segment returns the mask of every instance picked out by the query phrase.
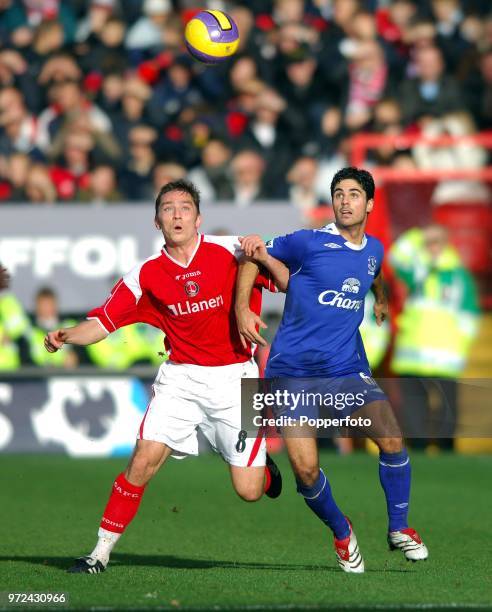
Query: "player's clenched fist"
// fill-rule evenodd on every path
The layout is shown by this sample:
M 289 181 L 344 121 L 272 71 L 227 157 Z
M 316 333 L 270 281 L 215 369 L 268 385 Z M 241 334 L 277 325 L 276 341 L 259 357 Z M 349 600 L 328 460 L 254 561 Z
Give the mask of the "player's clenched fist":
M 264 242 L 260 236 L 255 234 L 239 238 L 239 241 L 244 252 L 247 257 L 252 257 L 256 262 L 264 263 L 268 257 L 268 253 Z
M 374 307 L 374 312 L 378 326 L 381 326 L 388 315 L 389 309 L 387 300 L 380 302 L 375 302 Z
M 67 335 L 67 330 L 59 329 L 54 331 L 50 332 L 45 336 L 44 343 L 45 348 L 48 352 L 53 353 L 61 349 L 66 341 Z

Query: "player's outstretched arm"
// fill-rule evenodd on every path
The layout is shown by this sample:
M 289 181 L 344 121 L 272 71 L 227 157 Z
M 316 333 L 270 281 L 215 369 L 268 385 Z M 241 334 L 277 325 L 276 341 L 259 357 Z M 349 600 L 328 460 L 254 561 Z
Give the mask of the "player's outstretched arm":
M 48 352 L 53 353 L 62 348 L 64 344 L 87 345 L 96 343 L 108 336 L 97 320 L 88 320 L 80 323 L 73 327 L 58 329 L 47 334 L 44 340 L 44 346 Z
M 259 271 L 259 267 L 256 262 L 245 259 L 239 263 L 239 268 L 236 287 L 236 293 L 235 308 L 236 318 L 242 344 L 246 349 L 248 341 L 254 343 L 266 346 L 266 342 L 257 331 L 257 327 L 266 328 L 266 324 L 262 321 L 258 315 L 251 311 L 249 306 L 250 302 L 251 293 Z
M 288 268 L 280 261 L 269 254 L 266 247 L 265 243 L 261 237 L 257 235 L 250 235 L 239 239 L 242 248 L 246 256 L 263 265 L 269 271 L 278 290 L 285 293 L 287 289 L 290 274 Z
M 378 326 L 381 326 L 384 320 L 387 318 L 389 309 L 388 302 L 383 279 L 381 271 L 378 276 L 374 280 L 371 289 L 375 297 L 374 312 Z

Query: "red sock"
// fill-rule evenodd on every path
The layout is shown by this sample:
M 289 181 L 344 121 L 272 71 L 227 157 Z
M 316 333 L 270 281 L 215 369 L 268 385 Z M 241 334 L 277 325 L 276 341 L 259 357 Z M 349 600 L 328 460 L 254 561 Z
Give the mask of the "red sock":
M 122 533 L 133 519 L 139 507 L 145 488 L 145 486 L 139 486 L 133 485 L 126 480 L 124 473 L 121 473 L 115 480 L 109 500 L 103 514 L 100 527 L 109 531 L 117 533 Z
M 271 484 L 271 480 L 272 480 L 270 471 L 268 466 L 265 466 L 265 477 L 264 492 L 266 493 L 269 489 Z

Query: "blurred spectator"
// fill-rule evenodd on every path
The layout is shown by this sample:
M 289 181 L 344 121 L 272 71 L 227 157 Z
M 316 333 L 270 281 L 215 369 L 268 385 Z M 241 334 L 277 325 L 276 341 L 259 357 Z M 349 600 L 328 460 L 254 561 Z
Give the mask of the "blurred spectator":
M 307 216 L 310 211 L 319 206 L 326 203 L 320 196 L 319 191 L 319 185 L 318 162 L 315 158 L 306 156 L 298 158 L 290 169 L 287 175 L 287 180 L 289 184 L 289 201 L 295 206 L 302 211 L 303 215 Z
M 27 177 L 25 189 L 27 200 L 33 203 L 40 204 L 52 204 L 56 202 L 57 198 L 57 191 L 50 177 L 49 171 L 45 165 L 38 163 L 32 166 Z
M 26 194 L 25 190 L 27 179 L 29 175 L 31 165 L 31 161 L 29 157 L 22 153 L 13 153 L 8 159 L 8 173 L 7 175 L 10 186 L 10 190 L 7 199 L 11 202 L 25 202 L 26 198 Z
M 146 125 L 138 125 L 130 130 L 128 135 L 129 143 L 129 158 L 125 168 L 121 171 L 120 182 L 124 194 L 131 200 L 142 201 L 153 198 L 152 171 L 156 162 L 156 156 L 154 147 L 157 137 L 157 133 L 155 129 Z
M 115 134 L 122 148 L 125 149 L 129 146 L 128 135 L 130 130 L 140 124 L 147 123 L 146 105 L 152 94 L 152 89 L 143 81 L 137 77 L 131 77 L 123 80 L 120 99 L 121 103 L 121 112 L 114 112 L 114 120 L 113 122 Z M 119 83 L 111 85 L 119 93 Z
M 382 49 L 376 41 L 357 41 L 349 66 L 349 75 L 347 105 L 345 113 L 345 124 L 351 130 L 358 130 L 368 125 L 372 117 L 372 110 L 374 106 L 383 96 L 387 82 L 388 70 Z
M 374 132 L 390 136 L 395 136 L 403 132 L 402 118 L 400 106 L 396 100 L 392 98 L 385 98 L 378 103 L 374 108 L 373 127 Z M 395 157 L 399 152 L 395 145 L 391 144 L 385 144 L 374 149 L 374 159 L 377 165 L 391 165 Z
M 195 184 L 199 190 L 203 201 L 207 202 L 211 202 L 223 200 L 232 200 L 234 196 L 229 168 L 229 165 L 232 155 L 231 149 L 221 140 L 217 139 L 211 139 L 204 147 L 202 153 L 200 166 L 191 170 L 187 177 Z
M 182 111 L 188 107 L 193 107 L 204 102 L 203 97 L 194 80 L 191 68 L 191 60 L 184 56 L 176 59 L 166 72 L 162 80 L 155 86 L 152 97 L 149 103 L 149 112 L 152 123 L 157 126 L 163 126 L 177 118 Z
M 113 12 L 115 8 L 116 0 L 89 0 L 87 9 L 87 13 L 83 19 L 79 21 L 75 36 L 76 42 L 81 43 L 90 43 L 93 36 L 101 33 L 108 20 L 113 16 Z
M 78 198 L 80 202 L 101 203 L 121 202 L 124 198 L 117 188 L 117 180 L 115 170 L 111 166 L 105 165 L 96 166 L 90 173 L 86 186 L 81 188 L 78 193 Z
M 38 142 L 41 149 L 46 152 L 53 143 L 54 138 L 65 122 L 85 116 L 89 129 L 100 132 L 111 132 L 112 126 L 109 117 L 98 107 L 84 96 L 79 82 L 68 80 L 52 85 L 51 92 L 53 103 L 39 115 L 39 131 Z
M 55 353 L 48 353 L 44 348 L 44 338 L 47 332 L 60 327 L 66 327 L 75 325 L 75 321 L 68 320 L 60 321 L 59 313 L 58 300 L 55 292 L 50 287 L 45 287 L 38 290 L 35 297 L 35 306 L 33 323 L 29 330 L 28 335 L 30 358 L 35 365 L 46 367 L 63 367 L 70 368 L 74 367 L 78 364 L 79 359 L 75 351 L 71 345 L 65 345 L 62 351 Z
M 265 185 L 271 198 L 280 198 L 285 197 L 286 191 L 285 174 L 293 159 L 293 153 L 289 136 L 285 128 L 282 124 L 282 114 L 286 109 L 286 102 L 275 90 L 268 88 L 259 92 L 256 97 L 254 115 L 239 141 L 239 149 L 253 149 L 258 151 L 266 164 L 265 173 Z
M 478 124 L 479 128 L 483 130 L 492 129 L 492 47 L 480 55 L 479 60 L 478 69 L 470 75 L 465 83 L 464 91 L 467 98 L 469 108 Z
M 21 366 L 23 354 L 25 351 L 25 339 L 29 329 L 29 321 L 20 303 L 12 293 L 1 291 L 7 288 L 5 282 L 5 274 L 2 278 L 2 273 L 5 269 L 0 266 L 0 304 L 0 371 L 11 370 L 16 370 Z
M 36 149 L 38 142 L 38 126 L 36 117 L 29 113 L 24 103 L 23 97 L 20 91 L 13 87 L 7 87 L 0 90 L 0 154 L 12 154 L 13 152 L 30 153 Z
M 391 264 L 407 289 L 407 297 L 402 311 L 397 320 L 398 327 L 391 366 L 394 372 L 407 378 L 400 379 L 404 407 L 405 435 L 415 439 L 413 446 L 421 448 L 427 445 L 427 438 L 435 436 L 441 448 L 452 449 L 457 417 L 457 391 L 456 380 L 464 370 L 470 346 L 476 334 L 479 311 L 475 286 L 471 275 L 463 266 L 455 249 L 449 244 L 446 230 L 441 226 L 432 225 L 423 229 L 414 228 L 403 234 L 393 245 L 389 254 Z M 430 407 L 429 390 L 432 386 L 425 381 L 431 377 L 438 377 L 441 403 L 437 410 Z
M 484 148 L 468 140 L 463 140 L 451 146 L 437 147 L 419 142 L 414 146 L 412 152 L 417 167 L 426 170 L 457 170 L 461 169 L 477 170 L 483 167 L 487 162 L 488 154 Z M 477 180 L 453 179 L 440 181 L 432 195 L 432 203 L 437 204 L 442 204 L 450 202 L 482 201 L 489 202 L 491 195 L 486 185 Z M 448 135 L 457 137 L 473 135 L 476 131 L 473 119 L 469 113 L 465 112 L 446 114 L 442 118 L 429 120 L 423 127 L 422 134 L 430 138 Z
M 160 162 L 155 167 L 153 173 L 153 186 L 154 196 L 158 193 L 162 186 L 170 182 L 186 178 L 186 170 L 182 165 L 172 162 Z
M 151 49 L 158 52 L 165 44 L 164 28 L 172 10 L 172 5 L 170 0 L 144 0 L 143 5 L 143 14 L 129 29 L 125 41 L 125 45 L 129 50 L 142 52 Z
M 247 206 L 258 200 L 265 200 L 266 194 L 263 183 L 265 175 L 265 162 L 262 156 L 255 151 L 246 149 L 236 154 L 231 162 L 231 167 L 233 187 L 233 199 L 234 203 L 241 207 Z
M 399 99 L 403 113 L 404 121 L 408 124 L 429 116 L 434 117 L 447 113 L 462 110 L 464 106 L 458 83 L 453 77 L 446 74 L 444 62 L 441 51 L 435 46 L 418 48 L 416 56 L 417 77 L 403 82 L 400 87 Z

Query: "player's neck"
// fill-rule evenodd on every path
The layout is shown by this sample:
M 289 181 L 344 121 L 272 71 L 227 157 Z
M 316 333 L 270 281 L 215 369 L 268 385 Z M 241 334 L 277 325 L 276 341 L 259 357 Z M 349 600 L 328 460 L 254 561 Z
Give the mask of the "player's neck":
M 341 236 L 345 238 L 349 242 L 359 246 L 362 244 L 364 237 L 365 224 L 356 225 L 351 227 L 342 227 L 337 224 L 335 224 Z
M 181 264 L 186 265 L 189 263 L 195 252 L 198 243 L 201 238 L 197 232 L 190 240 L 183 244 L 178 244 L 171 242 L 166 242 L 164 247 L 170 256 Z

